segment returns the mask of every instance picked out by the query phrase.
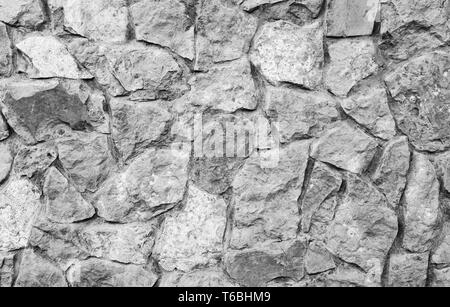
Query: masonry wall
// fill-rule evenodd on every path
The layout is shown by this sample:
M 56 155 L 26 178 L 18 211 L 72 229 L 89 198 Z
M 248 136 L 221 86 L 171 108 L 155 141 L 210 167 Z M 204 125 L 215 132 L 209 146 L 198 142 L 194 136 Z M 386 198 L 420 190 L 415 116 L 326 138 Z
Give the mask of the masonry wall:
M 450 0 L 439 0 L 0 0 L 0 286 L 117 286 L 450 286 Z

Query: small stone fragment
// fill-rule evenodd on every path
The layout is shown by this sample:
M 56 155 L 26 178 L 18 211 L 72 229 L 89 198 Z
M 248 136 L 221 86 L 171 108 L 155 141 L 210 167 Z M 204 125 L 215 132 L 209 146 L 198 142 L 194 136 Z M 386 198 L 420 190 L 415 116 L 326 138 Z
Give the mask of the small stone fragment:
M 196 70 L 207 70 L 214 64 L 239 59 L 248 52 L 252 38 L 257 28 L 257 19 L 254 17 L 241 11 L 238 7 L 228 6 L 220 0 L 201 0 L 197 9 L 197 24 L 196 53 L 194 66 Z
M 338 192 L 342 184 L 342 176 L 337 172 L 320 162 L 316 162 L 312 171 L 311 177 L 309 181 L 301 204 L 302 220 L 302 230 L 305 232 L 309 232 L 311 227 L 311 222 L 314 216 L 319 209 L 319 208 L 329 197 Z
M 0 0 L 0 21 L 10 25 L 21 26 L 29 28 L 36 28 L 45 22 L 45 16 L 40 1 L 32 0 Z
M 110 103 L 112 115 L 112 135 L 115 143 L 124 160 L 128 160 L 132 155 L 138 153 L 147 147 L 153 142 L 157 141 L 166 129 L 166 125 L 171 120 L 171 115 L 162 102 L 134 102 L 124 99 L 113 99 Z
M 331 37 L 368 36 L 372 35 L 376 21 L 380 11 L 380 0 L 333 0 L 329 2 L 327 16 L 328 36 Z
M 386 144 L 380 159 L 376 168 L 372 174 L 371 177 L 376 186 L 382 191 L 387 198 L 392 207 L 397 207 L 399 203 L 406 185 L 406 179 L 410 165 L 410 159 L 411 155 L 409 150 L 409 146 L 407 137 L 399 137 L 392 140 Z
M 327 240 L 327 248 L 331 252 L 348 263 L 352 263 L 357 265 L 369 274 L 373 274 L 376 281 L 380 282 L 386 256 L 391 248 L 398 231 L 398 220 L 395 211 L 390 208 L 386 199 L 372 184 L 351 174 L 348 174 L 347 183 L 347 191 L 342 201 L 338 207 L 335 218 L 328 231 Z
M 11 251 L 20 249 L 27 246 L 33 223 L 37 213 L 40 208 L 40 194 L 38 190 L 32 183 L 25 179 L 12 178 L 0 193 L 0 251 Z
M 440 187 L 434 167 L 425 155 L 418 153 L 414 153 L 412 161 L 410 174 L 404 196 L 404 209 L 405 226 L 403 242 L 403 247 L 412 252 L 421 253 L 429 251 L 439 230 L 441 216 L 439 200 L 439 191 Z
M 308 248 L 305 258 L 305 267 L 308 274 L 316 274 L 328 271 L 336 268 L 336 266 L 332 256 L 326 249 L 326 248 L 322 246 L 318 243 L 311 243 Z
M 91 218 L 95 213 L 94 209 L 68 181 L 56 168 L 52 167 L 48 172 L 44 184 L 44 195 L 46 199 L 46 216 L 52 221 L 59 223 L 73 223 Z
M 320 92 L 310 92 L 285 88 L 268 87 L 266 94 L 266 104 L 265 106 L 266 112 L 271 119 L 278 122 L 281 135 L 281 142 L 285 143 L 295 138 L 301 138 L 313 136 L 317 137 L 329 125 L 339 120 L 340 115 L 336 105 L 337 102 L 330 95 Z
M 283 21 L 278 21 L 265 24 L 256 36 L 250 56 L 252 62 L 269 81 L 276 84 L 281 82 L 292 83 L 311 89 L 316 89 L 322 81 L 322 68 L 324 60 L 323 41 L 323 31 L 322 24 L 318 22 L 301 27 L 292 23 Z
M 388 99 L 386 89 L 380 84 L 378 82 L 374 85 L 372 85 L 373 80 L 370 80 L 354 89 L 354 92 L 349 97 L 342 100 L 341 105 L 346 113 L 360 124 L 366 128 L 375 136 L 385 140 L 391 140 L 396 134 L 396 125 L 388 105 Z
M 312 157 L 320 161 L 331 164 L 335 166 L 351 172 L 359 174 L 365 171 L 374 157 L 378 145 L 376 141 L 360 130 L 351 126 L 348 122 L 338 122 L 332 129 L 325 131 L 321 137 L 313 143 L 311 153 Z
M 7 144 L 3 143 L 0 143 L 0 184 L 2 184 L 9 175 L 10 173 L 13 161 L 13 158 L 9 148 Z
M 388 286 L 393 287 L 425 287 L 426 285 L 428 270 L 428 265 L 429 253 L 417 254 L 411 254 L 402 253 L 398 254 L 391 255 L 389 266 L 388 282 Z
M 27 68 L 27 72 L 30 78 L 37 79 L 42 79 L 58 77 L 72 79 L 91 79 L 94 77 L 83 68 L 79 67 L 79 66 L 73 57 L 69 52 L 66 46 L 56 38 L 52 36 L 44 36 L 36 34 L 29 36 L 15 46 L 25 55 L 30 62 L 31 66 Z
M 77 263 L 69 270 L 68 279 L 71 286 L 78 287 L 153 287 L 158 279 L 158 277 L 152 269 L 146 267 L 133 265 L 125 265 L 93 258 L 88 260 Z
M 350 90 L 362 80 L 370 76 L 378 71 L 378 65 L 375 58 L 376 54 L 376 47 L 372 39 L 368 38 L 355 38 L 351 39 L 343 39 L 330 41 L 328 44 L 328 53 L 330 57 L 330 61 L 325 70 L 325 85 L 331 92 L 338 96 L 346 97 Z
M 391 104 L 391 108 L 399 128 L 406 134 L 411 142 L 417 149 L 434 152 L 446 149 L 450 146 L 450 138 L 449 134 L 450 128 L 450 55 L 448 51 L 443 50 L 429 53 L 419 56 L 407 62 L 394 67 L 385 76 L 385 82 L 393 98 Z
M 195 21 L 194 12 L 191 13 L 195 8 L 193 3 L 185 2 L 178 0 L 171 1 L 145 0 L 139 1 L 130 6 L 130 10 L 134 23 L 137 39 L 162 46 L 168 47 L 181 56 L 193 61 L 195 54 L 195 35 L 194 31 L 195 25 Z
M 165 270 L 172 271 L 176 269 L 183 271 L 189 271 L 196 267 L 214 264 L 220 259 L 220 254 L 222 250 L 222 243 L 227 220 L 227 205 L 223 199 L 217 197 L 206 193 L 192 186 L 189 190 L 188 200 L 186 206 L 182 211 L 171 216 L 167 217 L 161 229 L 161 234 L 156 243 L 154 254 L 159 263 Z
M 90 39 L 104 41 L 112 43 L 119 43 L 127 41 L 128 27 L 128 14 L 127 1 L 123 0 L 97 0 L 93 1 L 87 0 L 66 0 L 63 5 L 65 20 L 64 21 L 65 29 L 72 33 L 80 35 Z
M 68 287 L 62 271 L 54 265 L 31 250 L 26 250 L 22 258 L 20 265 L 19 274 L 15 283 L 15 287 L 44 287 L 42 288 L 51 287 Z

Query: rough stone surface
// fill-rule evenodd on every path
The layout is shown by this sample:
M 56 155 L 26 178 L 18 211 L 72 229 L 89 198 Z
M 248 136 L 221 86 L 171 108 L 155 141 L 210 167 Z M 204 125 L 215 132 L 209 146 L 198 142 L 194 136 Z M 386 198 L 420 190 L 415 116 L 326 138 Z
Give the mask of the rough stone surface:
M 331 164 L 335 166 L 354 173 L 361 173 L 366 170 L 375 155 L 377 146 L 377 142 L 372 138 L 357 128 L 354 128 L 349 122 L 340 122 L 330 129 L 324 132 L 317 141 L 313 142 L 311 153 L 312 157 L 320 161 Z
M 426 284 L 428 271 L 428 267 L 429 253 L 415 254 L 411 254 L 401 253 L 399 254 L 395 254 L 391 256 L 388 271 L 389 269 L 388 278 L 388 285 L 391 287 L 424 287 Z
M 328 53 L 330 58 L 330 62 L 325 69 L 325 85 L 330 91 L 336 95 L 345 97 L 355 85 L 362 80 L 370 76 L 378 71 L 378 65 L 375 58 L 376 54 L 376 47 L 371 38 L 350 38 L 349 39 L 333 40 L 328 42 Z
M 328 30 L 327 35 L 333 37 L 343 37 L 371 35 L 373 33 L 375 22 L 379 16 L 380 4 L 380 0 L 330 0 L 327 15 Z
M 428 251 L 432 246 L 435 238 L 439 232 L 440 222 L 441 217 L 439 197 L 439 190 L 440 186 L 433 166 L 429 160 L 425 155 L 418 153 L 414 153 L 407 185 L 404 196 L 404 208 L 405 228 L 403 242 L 403 246 L 410 251 L 418 253 L 422 253 Z
M 26 286 L 113 287 L 264 287 L 427 287 L 450 286 L 450 94 L 450 0 L 9 0 L 0 0 L 0 287 Z
M 263 76 L 271 82 L 276 84 L 282 82 L 293 83 L 311 89 L 319 88 L 318 87 L 322 80 L 322 68 L 324 60 L 323 41 L 323 29 L 319 22 L 302 27 L 296 25 L 289 22 L 280 21 L 265 24 L 255 37 L 253 47 L 251 51 L 251 59 L 254 65 L 259 69 Z
M 448 52 L 443 52 L 438 51 L 425 54 L 397 66 L 386 74 L 385 80 L 389 90 L 393 98 L 391 105 L 392 110 L 399 128 L 408 136 L 413 145 L 419 150 L 436 151 L 442 150 L 450 146 L 450 140 L 448 132 L 450 128 L 448 119 L 450 107 L 449 101 L 450 93 L 450 57 Z

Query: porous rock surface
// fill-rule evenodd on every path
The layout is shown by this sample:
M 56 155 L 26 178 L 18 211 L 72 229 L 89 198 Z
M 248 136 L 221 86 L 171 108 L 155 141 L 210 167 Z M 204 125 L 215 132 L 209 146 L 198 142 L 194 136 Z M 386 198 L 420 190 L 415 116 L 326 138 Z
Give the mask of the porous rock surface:
M 0 0 L 0 287 L 237 287 L 241 286 L 370 287 L 450 287 L 450 0 L 81 0 Z

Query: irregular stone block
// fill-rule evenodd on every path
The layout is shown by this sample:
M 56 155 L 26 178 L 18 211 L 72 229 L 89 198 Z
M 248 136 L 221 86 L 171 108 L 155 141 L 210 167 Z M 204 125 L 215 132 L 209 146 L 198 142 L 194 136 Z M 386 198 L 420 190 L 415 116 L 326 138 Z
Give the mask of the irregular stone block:
M 186 207 L 181 211 L 167 218 L 162 226 L 160 235 L 156 243 L 154 254 L 155 258 L 159 261 L 159 265 L 168 271 L 178 270 L 185 271 L 189 271 L 196 267 L 209 265 L 217 263 L 220 258 L 227 219 L 227 205 L 223 199 L 206 193 L 192 186 L 189 189 L 189 193 Z
M 68 279 L 71 286 L 78 287 L 153 287 L 158 279 L 158 277 L 154 271 L 150 268 L 133 265 L 125 265 L 93 258 L 88 260 L 79 262 L 70 269 L 68 275 Z
M 312 24 L 301 27 L 289 22 L 281 21 L 277 21 L 264 24 L 254 39 L 254 42 L 250 57 L 253 63 L 267 80 L 274 84 L 282 82 L 293 83 L 311 89 L 316 89 L 320 84 L 322 80 L 322 68 L 324 60 L 323 41 L 323 28 L 321 22 L 316 22 Z
M 228 6 L 220 0 L 201 0 L 197 8 L 197 31 L 195 64 L 194 66 L 196 70 L 207 70 L 214 64 L 239 59 L 248 52 L 251 41 L 257 29 L 257 19 L 254 17 L 241 11 L 238 7 Z
M 25 179 L 12 178 L 0 193 L 0 229 L 3 229 L 0 233 L 0 251 L 12 251 L 27 247 L 30 234 L 35 217 L 40 207 L 40 192 L 32 183 Z
M 13 161 L 13 157 L 10 150 L 8 145 L 4 143 L 0 143 L 0 184 L 4 182 L 6 180 L 10 173 Z
M 139 1 L 130 6 L 130 12 L 134 23 L 137 39 L 169 48 L 181 56 L 193 61 L 195 54 L 195 35 L 194 31 L 195 25 L 195 4 L 178 0 L 160 2 L 162 1 L 153 0 L 149 1 Z
M 375 23 L 380 13 L 380 0 L 333 0 L 329 2 L 327 17 L 328 36 L 333 37 L 368 36 L 372 35 Z
M 284 148 L 280 149 L 278 167 L 266 169 L 261 166 L 259 156 L 256 154 L 250 157 L 233 181 L 234 201 L 235 210 L 234 215 L 234 224 L 231 241 L 232 248 L 239 249 L 252 247 L 258 243 L 270 240 L 287 240 L 296 238 L 300 218 L 298 204 L 298 200 L 301 194 L 307 164 L 310 141 L 299 141 L 290 144 Z
M 330 124 L 339 120 L 340 115 L 336 105 L 338 103 L 330 95 L 320 92 L 310 92 L 285 88 L 268 87 L 266 91 L 266 102 L 265 109 L 268 116 L 274 121 L 278 122 L 281 136 L 281 142 L 285 143 L 295 138 L 301 138 L 313 136 L 319 136 L 322 131 Z
M 403 247 L 412 252 L 418 253 L 422 253 L 430 250 L 439 231 L 441 215 L 439 201 L 439 191 L 440 187 L 434 167 L 425 155 L 414 152 L 407 186 L 404 195 L 404 207 L 403 212 L 405 220 L 405 225 L 403 241 Z
M 442 265 L 446 265 L 450 264 L 450 225 L 449 223 L 445 223 L 442 232 L 442 234 L 437 247 L 432 254 L 431 260 L 433 264 Z
M 324 0 L 296 0 L 292 1 L 289 1 L 293 3 L 304 6 L 312 13 L 314 17 L 317 17 L 322 7 L 323 1 Z M 246 11 L 250 11 L 254 10 L 259 7 L 267 4 L 271 5 L 279 3 L 284 1 L 286 0 L 243 0 L 241 4 L 241 5 Z
M 0 21 L 9 24 L 17 26 L 21 26 L 29 28 L 37 28 L 45 22 L 45 17 L 43 9 L 40 1 L 32 0 L 16 0 L 12 1 L 8 0 L 0 0 Z
M 52 221 L 58 223 L 72 223 L 82 221 L 91 218 L 95 213 L 94 209 L 81 195 L 56 168 L 53 167 L 49 169 L 46 177 L 43 190 L 46 201 L 46 216 Z
M 128 28 L 128 14 L 127 1 L 123 0 L 98 0 L 94 1 L 86 0 L 68 0 L 63 3 L 64 15 L 64 25 L 66 30 L 72 33 L 86 37 L 90 39 L 116 43 L 124 42 L 127 40 Z
M 305 232 L 309 232 L 311 227 L 311 222 L 314 216 L 319 209 L 320 206 L 334 194 L 338 192 L 342 184 L 342 177 L 338 172 L 331 169 L 321 162 L 316 162 L 313 169 L 305 192 L 304 197 L 301 201 L 302 223 L 302 230 Z
M 446 287 L 450 287 L 450 268 L 444 268 L 442 269 L 434 269 L 433 272 L 433 278 L 431 282 L 431 287 L 441 287 L 439 288 Z
M 441 154 L 436 155 L 438 156 L 431 157 L 431 159 L 436 170 L 438 176 L 441 180 L 443 185 L 443 187 L 449 194 L 450 192 L 450 153 L 443 153 Z
M 361 173 L 365 171 L 374 157 L 378 145 L 375 140 L 360 130 L 351 126 L 348 122 L 339 122 L 331 129 L 324 132 L 320 138 L 313 143 L 311 151 L 311 157 L 320 161 L 331 164 L 335 166 L 354 173 Z
M 172 208 L 183 199 L 186 188 L 188 168 L 191 150 L 190 145 L 185 148 L 159 149 L 160 150 L 151 149 L 140 156 L 123 172 L 111 177 L 96 194 L 94 198 L 94 205 L 97 209 L 98 215 L 110 222 L 123 222 L 148 220 L 155 216 Z
M 38 255 L 31 250 L 25 250 L 22 258 L 17 279 L 15 283 L 15 287 L 68 287 L 63 272 L 53 264 Z
M 8 138 L 10 135 L 9 127 L 8 126 L 5 119 L 4 119 L 2 114 L 0 112 L 0 141 L 2 141 Z
M 357 122 L 366 128 L 375 136 L 385 140 L 391 140 L 396 134 L 396 125 L 393 116 L 390 112 L 386 90 L 381 84 L 377 82 L 373 86 L 373 80 L 368 80 L 368 82 L 361 84 L 361 86 L 356 87 L 349 97 L 342 100 L 341 105 L 345 112 Z
M 64 44 L 56 38 L 52 36 L 46 36 L 37 34 L 33 34 L 16 44 L 17 48 L 24 54 L 29 62 L 29 64 L 26 71 L 30 78 L 37 79 L 42 79 L 58 77 L 72 79 L 91 79 L 94 77 L 83 68 L 79 66 Z
M 220 268 L 216 268 L 212 268 L 202 269 L 187 273 L 180 272 L 176 271 L 167 273 L 162 276 L 159 285 L 161 287 L 194 287 L 198 288 L 217 287 L 237 287 L 237 284 L 230 279 Z
M 450 56 L 448 52 L 442 51 L 436 51 L 419 56 L 407 62 L 394 67 L 385 75 L 385 81 L 391 94 L 394 99 L 391 103 L 391 108 L 399 128 L 406 134 L 413 145 L 419 150 L 434 151 L 444 150 L 450 146 L 450 139 L 449 135 L 450 127 L 449 121 L 450 107 L 449 98 L 450 100 Z
M 25 176 L 31 179 L 36 176 L 40 176 L 43 175 L 53 162 L 57 159 L 58 155 L 56 147 L 50 144 L 44 143 L 42 144 L 38 144 L 34 146 L 25 147 L 19 150 L 14 160 L 14 171 L 17 175 L 21 176 Z
M 386 144 L 379 160 L 377 166 L 371 176 L 372 179 L 375 184 L 387 198 L 392 207 L 397 207 L 406 186 L 406 177 L 407 177 L 410 165 L 410 159 L 411 155 L 409 150 L 409 146 L 407 137 L 397 137 Z
M 2 24 L 0 24 L 0 76 L 8 76 L 11 74 L 12 70 L 12 53 L 11 44 L 8 33 L 7 34 L 7 29 L 6 25 Z M 0 10 L 2 10 L 2 5 L 0 2 Z
M 9 254 L 3 255 L 0 254 L 0 288 L 12 287 L 15 272 L 14 271 L 14 256 L 13 254 Z
M 318 243 L 311 243 L 308 248 L 305 258 L 305 267 L 308 274 L 316 274 L 328 271 L 336 268 L 336 266 L 332 256 L 326 249 L 325 247 Z
M 399 254 L 395 254 L 391 256 L 388 271 L 389 269 L 388 278 L 388 286 L 393 287 L 425 287 L 427 279 L 428 271 L 428 265 L 429 253 L 417 254 L 411 254 L 401 253 Z
M 369 274 L 373 275 L 375 280 L 380 284 L 385 259 L 397 235 L 398 227 L 398 220 L 395 211 L 390 208 L 386 199 L 372 184 L 351 174 L 348 174 L 347 183 L 347 191 L 337 209 L 335 218 L 328 231 L 327 238 L 327 248 L 331 252 L 348 263 L 352 263 L 357 265 Z
M 132 156 L 137 154 L 151 144 L 159 139 L 166 129 L 167 124 L 172 118 L 165 105 L 161 102 L 154 102 L 138 103 L 123 99 L 118 98 L 110 101 L 112 116 L 112 135 L 116 146 L 124 160 L 128 160 Z
M 333 40 L 328 42 L 328 53 L 330 57 L 330 61 L 325 70 L 325 85 L 331 92 L 338 96 L 346 97 L 350 90 L 362 80 L 374 74 L 378 71 L 378 65 L 376 61 L 376 47 L 372 39 L 368 38 L 354 38 L 348 39 Z

